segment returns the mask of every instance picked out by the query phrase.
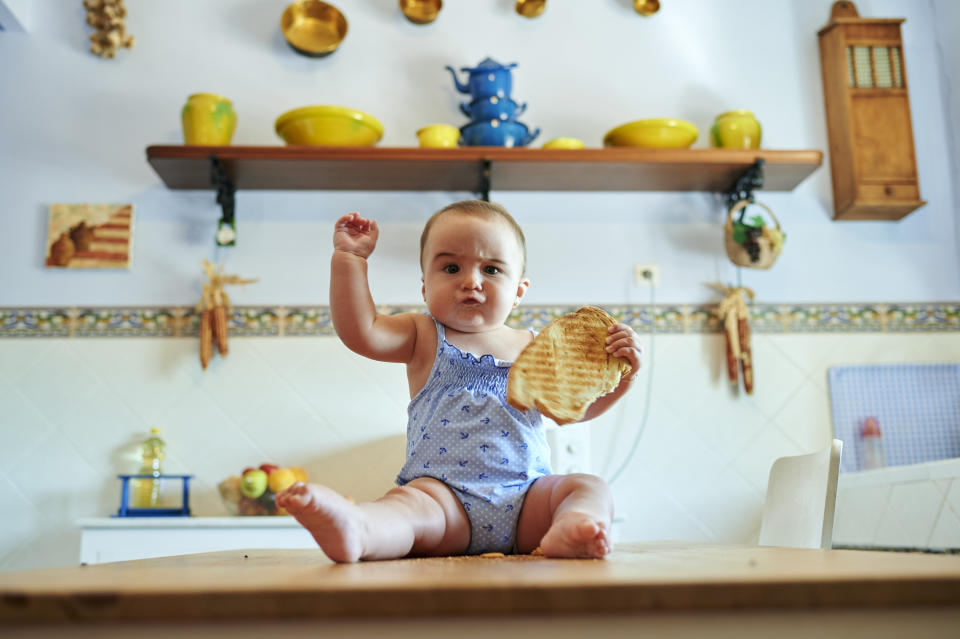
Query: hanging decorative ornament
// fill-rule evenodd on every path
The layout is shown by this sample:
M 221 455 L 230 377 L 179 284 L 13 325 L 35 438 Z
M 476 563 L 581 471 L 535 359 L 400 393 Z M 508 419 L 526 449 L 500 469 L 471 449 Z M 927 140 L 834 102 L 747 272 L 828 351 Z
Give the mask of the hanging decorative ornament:
M 719 284 L 707 284 L 712 288 L 725 295 L 725 299 L 719 303 L 716 313 L 723 327 L 728 378 L 732 385 L 737 386 L 739 382 L 738 369 L 742 371 L 744 389 L 747 394 L 752 394 L 754 387 L 754 374 L 752 364 L 752 353 L 750 345 L 749 311 L 747 305 L 747 297 L 752 301 L 755 295 L 753 291 L 746 287 L 737 287 L 729 288 Z
M 101 57 L 113 58 L 118 48 L 131 48 L 134 43 L 134 37 L 125 32 L 124 19 L 127 13 L 122 0 L 84 0 L 83 4 L 86 11 L 86 22 L 97 31 L 90 35 L 92 53 Z
M 769 207 L 761 203 L 744 199 L 737 202 L 729 209 L 724 228 L 724 240 L 726 252 L 730 260 L 736 265 L 756 269 L 768 269 L 774 264 L 781 252 L 786 234 L 781 230 L 780 223 Z M 752 204 L 761 207 L 774 222 L 775 227 L 768 226 L 762 215 L 756 215 L 746 219 L 745 215 L 747 206 Z M 737 219 L 733 217 L 738 213 Z
M 206 369 L 212 356 L 214 341 L 221 356 L 225 356 L 228 351 L 227 337 L 228 333 L 228 325 L 227 318 L 232 306 L 223 286 L 237 284 L 244 285 L 257 282 L 257 279 L 242 279 L 236 275 L 227 275 L 222 272 L 222 267 L 216 268 L 204 258 L 202 265 L 209 282 L 203 285 L 201 301 L 195 306 L 199 316 L 198 332 L 200 339 L 200 357 L 202 368 Z

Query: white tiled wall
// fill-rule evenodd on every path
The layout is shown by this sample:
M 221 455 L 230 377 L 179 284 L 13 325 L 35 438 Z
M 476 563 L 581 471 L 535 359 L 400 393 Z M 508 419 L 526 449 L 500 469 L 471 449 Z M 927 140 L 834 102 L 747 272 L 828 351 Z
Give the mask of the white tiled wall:
M 841 476 L 838 489 L 834 541 L 836 545 L 941 548 L 960 548 L 960 458 L 846 474 Z
M 167 472 L 195 474 L 192 507 L 198 516 L 226 515 L 215 489 L 221 478 L 263 461 L 305 466 L 312 478 L 360 500 L 375 498 L 390 487 L 402 459 L 407 389 L 402 366 L 372 362 L 349 352 L 333 337 L 232 339 L 228 358 L 215 357 L 206 373 L 199 369 L 195 338 L 149 338 L 0 339 L 0 507 L 5 523 L 0 529 L 0 571 L 73 564 L 79 557 L 78 518 L 110 515 L 118 508 L 119 484 L 115 474 L 137 470 L 133 449 L 151 425 L 161 427 L 168 444 Z M 646 347 L 645 374 L 654 374 L 649 399 L 646 376 L 630 395 L 596 422 L 565 427 L 591 429 L 591 471 L 609 478 L 629 453 L 649 402 L 649 414 L 638 445 L 624 472 L 613 483 L 621 540 L 669 539 L 755 543 L 768 470 L 774 458 L 825 448 L 832 435 L 826 377 L 827 366 L 850 363 L 960 361 L 960 334 L 821 334 L 753 335 L 757 391 L 753 396 L 737 395 L 726 383 L 720 335 L 659 335 Z M 948 490 L 952 516 L 960 513 L 960 487 Z M 884 514 L 864 501 L 865 517 Z M 912 504 L 914 495 L 890 496 Z

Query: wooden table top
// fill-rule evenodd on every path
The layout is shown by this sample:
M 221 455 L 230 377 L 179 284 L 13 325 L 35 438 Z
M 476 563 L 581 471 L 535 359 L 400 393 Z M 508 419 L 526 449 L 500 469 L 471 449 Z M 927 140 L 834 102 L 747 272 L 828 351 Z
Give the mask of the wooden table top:
M 39 621 L 286 619 L 465 614 L 483 610 L 488 614 L 553 614 L 599 612 L 610 613 L 767 608 L 816 608 L 935 605 L 960 607 L 960 556 L 842 550 L 819 550 L 665 542 L 621 545 L 606 560 L 560 560 L 531 556 L 426 558 L 333 565 L 319 550 L 243 550 L 0 574 L 0 623 Z

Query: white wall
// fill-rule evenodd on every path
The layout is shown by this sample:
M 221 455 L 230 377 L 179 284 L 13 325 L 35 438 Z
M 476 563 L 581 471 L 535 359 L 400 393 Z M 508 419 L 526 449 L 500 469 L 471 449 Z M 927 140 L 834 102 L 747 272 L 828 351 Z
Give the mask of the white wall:
M 277 145 L 272 121 L 287 108 L 319 103 L 344 104 L 374 113 L 387 127 L 383 146 L 412 146 L 417 128 L 433 121 L 463 122 L 445 65 L 469 66 L 490 54 L 503 62 L 516 61 L 515 96 L 531 104 L 523 120 L 544 130 L 538 143 L 559 135 L 577 136 L 598 147 L 605 130 L 630 119 L 661 116 L 685 117 L 701 127 L 700 148 L 715 114 L 732 108 L 751 107 L 764 125 L 766 147 L 826 149 L 816 32 L 828 19 L 830 0 L 797 2 L 742 0 L 735 6 L 701 0 L 667 0 L 654 19 L 636 17 L 627 0 L 551 0 L 545 16 L 530 22 L 512 14 L 512 1 L 446 3 L 438 22 L 424 28 L 406 23 L 393 0 L 337 0 L 351 24 L 343 48 L 322 61 L 299 57 L 287 48 L 277 28 L 284 0 L 128 0 L 128 30 L 138 38 L 135 48 L 107 61 L 88 54 L 81 3 L 49 0 L 34 3 L 29 33 L 0 33 L 0 210 L 4 251 L 0 255 L 0 306 L 192 305 L 200 296 L 202 258 L 226 261 L 227 270 L 261 282 L 231 293 L 237 304 L 326 304 L 331 224 L 344 211 L 359 210 L 382 221 L 381 245 L 370 263 L 375 300 L 386 305 L 418 302 L 416 246 L 421 224 L 432 211 L 465 193 L 241 192 L 238 197 L 239 245 L 219 252 L 212 245 L 218 211 L 212 192 L 168 191 L 144 160 L 146 145 L 180 143 L 179 110 L 188 94 L 205 90 L 231 96 L 240 117 L 235 144 Z M 265 459 L 308 466 L 314 477 L 362 499 L 379 495 L 394 474 L 403 426 L 402 370 L 351 356 L 333 338 L 235 339 L 229 358 L 200 373 L 193 339 L 0 339 L 0 512 L 15 514 L 0 536 L 0 570 L 72 563 L 78 551 L 77 518 L 108 514 L 117 508 L 117 471 L 130 470 L 125 448 L 150 425 L 166 428 L 171 448 L 170 471 L 195 472 L 197 514 L 224 514 L 212 487 L 225 475 Z M 737 280 L 756 289 L 761 302 L 943 301 L 960 299 L 960 279 L 949 154 L 947 77 L 956 77 L 956 55 L 942 56 L 937 38 L 948 4 L 874 0 L 857 3 L 862 16 L 907 17 L 904 35 L 924 207 L 898 223 L 832 222 L 829 171 L 826 164 L 792 193 L 761 193 L 788 231 L 787 249 L 772 271 L 737 273 L 722 253 L 720 202 L 711 194 L 494 193 L 522 222 L 529 238 L 530 304 L 647 303 L 648 293 L 631 287 L 633 262 L 658 262 L 663 268 L 657 301 L 693 304 L 716 299 L 703 282 Z M 756 337 L 757 394 L 750 399 L 731 394 L 723 377 L 719 336 L 665 336 L 657 343 L 651 416 L 636 456 L 614 488 L 628 538 L 749 542 L 755 539 L 766 471 L 775 456 L 813 451 L 831 437 L 825 371 L 833 363 L 958 360 L 958 332 L 936 336 L 819 334 Z M 127 202 L 136 203 L 134 266 L 125 272 L 67 272 L 43 269 L 46 211 L 51 202 Z M 640 424 L 648 397 L 639 390 L 591 428 L 594 472 L 609 474 Z
M 941 59 L 942 104 L 945 115 L 946 137 L 953 142 L 949 145 L 951 173 L 950 185 L 953 191 L 953 202 L 954 220 L 960 219 L 960 151 L 958 144 L 960 140 L 960 42 L 951 36 L 953 25 L 960 24 L 960 4 L 946 0 L 932 0 L 934 20 L 937 28 L 937 44 Z M 958 240 L 960 242 L 960 224 L 954 224 Z
M 82 5 L 48 0 L 33 4 L 31 32 L 0 35 L 0 158 L 6 249 L 0 257 L 0 305 L 127 304 L 188 304 L 199 295 L 201 258 L 226 260 L 230 271 L 262 280 L 235 295 L 238 303 L 325 303 L 331 223 L 342 212 L 356 209 L 383 222 L 383 244 L 371 263 L 375 299 L 383 304 L 417 301 L 419 276 L 413 253 L 420 226 L 429 213 L 465 193 L 241 192 L 238 197 L 239 245 L 218 254 L 211 241 L 218 212 L 212 193 L 167 190 L 145 161 L 146 145 L 180 143 L 179 110 L 188 94 L 204 90 L 230 96 L 239 115 L 236 144 L 273 145 L 273 119 L 290 108 L 317 103 L 345 104 L 375 114 L 386 127 L 383 146 L 413 146 L 418 127 L 436 121 L 464 123 L 446 66 L 471 66 L 489 54 L 503 62 L 517 61 L 514 96 L 531 104 L 522 120 L 543 130 L 537 144 L 555 136 L 577 136 L 598 147 L 606 130 L 633 118 L 679 116 L 698 124 L 702 148 L 714 115 L 731 108 L 752 108 L 764 125 L 765 147 L 827 149 L 816 33 L 827 22 L 831 1 L 781 2 L 742 0 L 734 13 L 726 4 L 699 0 L 670 0 L 654 18 L 637 17 L 626 0 L 588 3 L 552 0 L 543 17 L 528 21 L 512 13 L 512 2 L 448 2 L 436 23 L 419 27 L 405 21 L 393 0 L 340 0 L 350 26 L 343 47 L 327 59 L 296 56 L 284 43 L 278 25 L 285 0 L 222 0 L 211 2 L 129 0 L 127 26 L 138 44 L 107 61 L 88 54 Z M 763 301 L 912 301 L 957 299 L 960 288 L 944 97 L 946 92 L 932 4 L 898 0 L 859 2 L 862 16 L 905 16 L 904 37 L 922 195 L 930 203 L 901 222 L 832 222 L 829 170 L 826 164 L 792 193 L 760 194 L 778 214 L 788 234 L 788 245 L 775 270 L 741 274 Z M 531 303 L 647 301 L 632 285 L 633 262 L 662 264 L 661 301 L 697 302 L 715 299 L 704 281 L 735 281 L 738 274 L 722 253 L 719 200 L 709 194 L 605 194 L 495 193 L 525 225 L 530 241 Z M 51 202 L 135 202 L 134 267 L 128 272 L 86 274 L 43 269 L 46 208 Z

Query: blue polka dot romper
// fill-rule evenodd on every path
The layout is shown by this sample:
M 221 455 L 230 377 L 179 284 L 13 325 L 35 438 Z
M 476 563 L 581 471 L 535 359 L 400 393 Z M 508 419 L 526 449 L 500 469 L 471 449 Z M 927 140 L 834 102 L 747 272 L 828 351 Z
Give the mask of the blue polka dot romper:
M 535 480 L 550 473 L 549 452 L 539 412 L 533 409 L 521 413 L 507 404 L 506 389 L 510 364 L 485 354 L 480 359 L 446 342 L 443 325 L 435 320 L 438 337 L 437 354 L 427 383 L 408 405 L 406 460 L 396 482 L 401 486 L 418 477 L 433 477 L 445 483 L 461 501 L 471 523 L 471 541 L 466 553 L 507 552 L 514 551 L 517 521 L 526 492 Z

